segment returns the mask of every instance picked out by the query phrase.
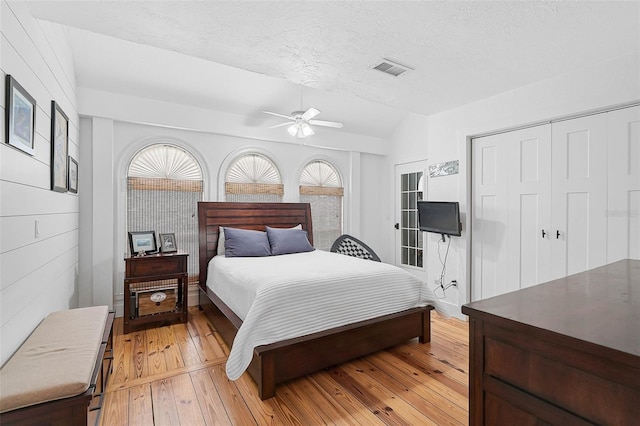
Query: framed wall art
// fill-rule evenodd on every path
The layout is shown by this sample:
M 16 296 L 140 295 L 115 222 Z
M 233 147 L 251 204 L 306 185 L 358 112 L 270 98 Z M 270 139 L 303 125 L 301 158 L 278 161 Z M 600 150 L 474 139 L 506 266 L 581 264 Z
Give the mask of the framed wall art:
M 78 164 L 76 160 L 75 161 L 70 155 L 68 158 L 69 161 L 68 166 L 68 188 L 69 192 L 74 193 L 78 193 Z
M 55 101 L 52 101 L 51 118 L 51 189 L 60 192 L 66 192 L 68 188 L 68 133 L 69 121 L 66 115 Z
M 177 247 L 175 235 L 174 233 L 167 233 L 165 234 L 159 234 L 160 244 L 161 249 L 162 253 L 177 252 Z
M 6 75 L 6 141 L 9 145 L 13 146 L 30 155 L 35 155 L 35 150 L 34 142 L 35 130 L 36 101 L 11 75 Z
M 458 174 L 459 170 L 459 160 L 451 161 L 429 165 L 429 177 L 435 177 L 446 176 L 456 174 Z
M 146 254 L 158 252 L 157 245 L 155 235 L 155 231 L 136 231 L 128 233 L 131 253 L 133 255 L 140 255 L 142 251 Z

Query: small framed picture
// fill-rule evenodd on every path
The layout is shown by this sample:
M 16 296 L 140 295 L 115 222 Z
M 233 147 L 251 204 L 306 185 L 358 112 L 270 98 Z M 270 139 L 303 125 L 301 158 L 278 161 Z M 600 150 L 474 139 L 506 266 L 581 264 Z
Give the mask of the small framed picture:
M 177 247 L 175 235 L 174 233 L 167 233 L 165 234 L 159 234 L 160 243 L 161 251 L 164 253 L 177 252 Z
M 68 118 L 56 102 L 52 101 L 51 118 L 51 189 L 58 192 L 67 192 L 68 178 Z
M 128 232 L 131 254 L 134 255 L 139 255 L 143 250 L 145 254 L 154 253 L 158 251 L 155 235 L 155 231 L 138 231 L 134 232 Z
M 76 160 L 69 156 L 68 173 L 68 186 L 69 192 L 74 193 L 78 193 L 78 164 Z
M 11 145 L 30 155 L 34 155 L 35 151 L 34 140 L 35 132 L 36 100 L 10 75 L 6 75 L 6 142 Z

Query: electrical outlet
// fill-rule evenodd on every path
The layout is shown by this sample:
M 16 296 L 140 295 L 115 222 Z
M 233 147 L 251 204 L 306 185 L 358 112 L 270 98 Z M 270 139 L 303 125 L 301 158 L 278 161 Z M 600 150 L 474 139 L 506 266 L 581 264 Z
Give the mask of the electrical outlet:
M 451 285 L 455 287 L 457 287 L 457 279 L 456 281 L 455 279 L 451 281 Z

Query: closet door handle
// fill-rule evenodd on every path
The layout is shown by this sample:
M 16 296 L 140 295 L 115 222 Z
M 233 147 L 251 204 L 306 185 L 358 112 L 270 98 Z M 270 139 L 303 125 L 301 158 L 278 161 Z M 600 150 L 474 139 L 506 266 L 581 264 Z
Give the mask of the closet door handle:
M 556 239 L 559 239 L 560 235 L 560 231 L 558 229 L 556 232 Z
M 544 239 L 547 233 L 546 233 L 544 229 L 543 228 L 541 232 L 542 234 L 542 238 Z

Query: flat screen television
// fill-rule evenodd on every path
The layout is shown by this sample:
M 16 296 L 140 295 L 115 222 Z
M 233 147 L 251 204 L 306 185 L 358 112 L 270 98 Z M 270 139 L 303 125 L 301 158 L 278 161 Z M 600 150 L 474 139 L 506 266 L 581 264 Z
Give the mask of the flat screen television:
M 461 227 L 459 209 L 459 202 L 429 201 L 418 201 L 417 204 L 418 211 L 419 229 L 423 231 L 452 236 L 461 236 Z

